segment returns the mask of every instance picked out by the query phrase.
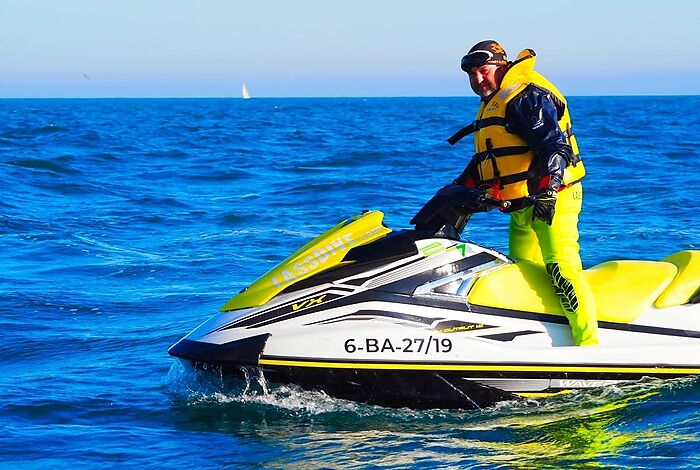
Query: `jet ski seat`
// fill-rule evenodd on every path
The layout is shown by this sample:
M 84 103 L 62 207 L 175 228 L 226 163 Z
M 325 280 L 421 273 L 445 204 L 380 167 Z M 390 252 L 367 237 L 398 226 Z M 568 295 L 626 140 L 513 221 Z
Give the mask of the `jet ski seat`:
M 679 270 L 673 262 L 663 261 L 609 261 L 583 271 L 596 299 L 599 320 L 620 323 L 630 323 L 653 304 L 674 280 Z M 544 266 L 525 261 L 519 261 L 487 274 L 478 279 L 467 296 L 467 302 L 473 305 L 564 316 Z
M 656 301 L 654 305 L 658 308 L 661 308 L 685 304 L 699 298 L 700 290 L 700 250 L 686 250 L 674 254 L 662 260 L 674 264 L 678 269 L 678 273 L 670 284 Z

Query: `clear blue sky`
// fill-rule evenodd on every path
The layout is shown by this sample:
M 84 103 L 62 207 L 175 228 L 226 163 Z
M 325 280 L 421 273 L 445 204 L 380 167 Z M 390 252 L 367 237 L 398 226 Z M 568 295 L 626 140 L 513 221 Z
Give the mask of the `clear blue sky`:
M 538 69 L 569 95 L 663 94 L 700 94 L 700 1 L 689 0 L 473 1 L 323 0 L 0 0 L 0 97 L 85 97 L 240 96 L 241 82 L 247 82 L 253 96 L 453 96 L 471 93 L 458 61 L 470 46 L 483 39 L 498 39 L 513 58 L 521 48 L 530 47 L 538 52 Z

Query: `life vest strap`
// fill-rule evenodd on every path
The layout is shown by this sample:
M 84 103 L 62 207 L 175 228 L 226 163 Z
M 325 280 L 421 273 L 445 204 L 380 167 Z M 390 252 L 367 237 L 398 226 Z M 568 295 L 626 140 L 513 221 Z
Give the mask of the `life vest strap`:
M 568 123 L 563 133 L 566 139 L 567 144 L 571 146 L 573 151 L 572 139 L 573 135 L 572 127 L 570 123 Z M 567 165 L 572 165 L 574 168 L 581 160 L 580 155 L 577 153 L 571 155 L 571 158 L 567 158 Z
M 576 180 L 566 184 L 563 184 L 559 187 L 558 192 L 560 192 L 563 190 L 573 186 L 579 183 L 583 180 L 583 177 Z
M 517 155 L 526 153 L 530 150 L 528 146 L 510 146 L 508 147 L 492 148 L 482 152 L 478 152 L 473 155 L 476 161 L 480 162 L 489 157 L 494 157 L 496 158 L 504 156 L 513 155 Z
M 489 186 L 495 184 L 499 184 L 501 187 L 506 185 L 528 180 L 531 175 L 527 172 L 521 172 L 519 173 L 515 173 L 510 175 L 502 176 L 498 178 L 493 178 L 486 180 L 482 181 L 482 184 Z
M 566 138 L 568 139 L 572 137 L 573 136 L 573 132 L 571 127 L 572 126 L 568 125 L 567 126 L 563 133 Z
M 506 119 L 502 117 L 490 117 L 484 119 L 476 120 L 459 130 L 449 138 L 447 140 L 450 145 L 454 145 L 465 137 L 483 128 L 496 125 L 503 126 L 505 127 L 506 123 Z

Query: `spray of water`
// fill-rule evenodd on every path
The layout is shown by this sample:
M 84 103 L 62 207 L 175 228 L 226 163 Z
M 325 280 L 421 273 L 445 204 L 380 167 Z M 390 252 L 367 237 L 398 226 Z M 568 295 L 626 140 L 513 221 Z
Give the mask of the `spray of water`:
M 168 391 L 176 397 L 194 405 L 199 404 L 228 404 L 235 403 L 260 404 L 294 412 L 301 412 L 311 415 L 341 411 L 352 411 L 361 406 L 349 401 L 332 398 L 322 392 L 306 391 L 292 385 L 269 384 L 261 369 L 253 367 L 241 368 L 242 377 L 234 377 L 224 376 L 219 368 L 210 368 L 206 370 L 194 369 L 176 361 L 171 367 L 164 381 Z
M 502 402 L 485 409 L 477 411 L 389 409 L 333 398 L 320 391 L 307 391 L 293 385 L 272 384 L 267 381 L 261 369 L 253 367 L 241 368 L 241 378 L 224 376 L 217 367 L 202 370 L 188 367 L 176 360 L 165 379 L 165 387 L 176 397 L 191 405 L 242 404 L 266 406 L 295 414 L 314 415 L 350 412 L 357 417 L 390 419 L 396 422 L 448 423 L 468 423 L 472 429 L 521 428 L 534 425 L 544 425 L 623 409 L 633 404 L 698 385 L 698 380 L 690 378 L 663 381 L 655 379 L 647 379 L 640 382 L 576 391 L 554 397 Z

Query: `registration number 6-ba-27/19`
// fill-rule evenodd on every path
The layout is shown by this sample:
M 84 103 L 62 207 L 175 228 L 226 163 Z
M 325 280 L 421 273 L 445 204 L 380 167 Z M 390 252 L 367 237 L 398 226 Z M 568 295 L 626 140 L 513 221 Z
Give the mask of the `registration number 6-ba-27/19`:
M 422 353 L 427 355 L 429 352 L 442 353 L 450 352 L 452 348 L 452 341 L 448 338 L 437 338 L 431 336 L 427 338 L 404 338 L 399 341 L 388 338 L 350 338 L 345 341 L 344 348 L 347 353 L 365 352 L 372 353 L 394 352 L 409 353 Z

